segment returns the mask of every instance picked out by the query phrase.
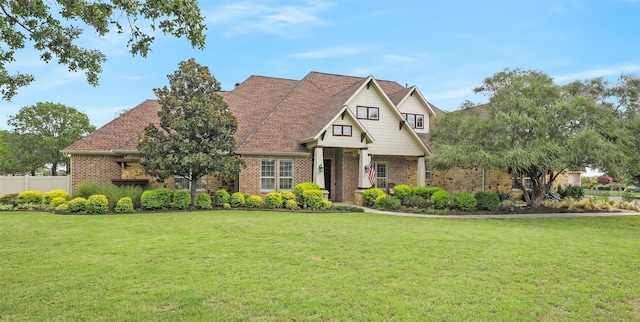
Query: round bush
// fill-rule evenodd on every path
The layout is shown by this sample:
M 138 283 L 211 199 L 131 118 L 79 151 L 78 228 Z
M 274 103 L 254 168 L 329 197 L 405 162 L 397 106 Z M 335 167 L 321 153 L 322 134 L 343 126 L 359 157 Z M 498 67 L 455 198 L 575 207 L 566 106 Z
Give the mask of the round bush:
M 51 200 L 50 200 L 48 204 L 52 207 L 55 208 L 58 206 L 67 202 L 66 198 L 62 197 L 56 197 Z
M 295 210 L 299 209 L 298 202 L 297 204 L 296 200 L 290 199 L 292 200 L 288 200 L 285 202 L 284 203 L 285 208 L 291 210 Z
M 230 204 L 233 208 L 241 208 L 245 206 L 245 202 L 246 202 L 244 194 L 240 192 L 236 192 L 231 195 Z
M 399 184 L 401 185 L 396 185 L 393 190 L 394 190 L 395 196 L 397 199 L 402 200 L 412 194 L 412 188 L 409 186 L 405 184 Z
M 319 190 L 320 188 L 318 184 L 311 182 L 304 182 L 296 185 L 294 190 L 295 190 L 296 201 L 300 204 L 304 204 L 304 199 L 303 192 L 306 190 Z
M 18 204 L 41 204 L 43 201 L 43 196 L 42 192 L 33 190 L 28 190 L 26 191 L 21 192 L 23 193 L 18 194 L 17 199 Z
M 164 187 L 159 189 L 151 190 L 147 190 L 142 193 L 141 198 L 141 206 L 145 209 L 149 210 L 160 209 L 168 209 L 170 205 L 173 198 L 173 192 Z
M 384 210 L 396 210 L 400 209 L 401 205 L 401 201 L 397 198 L 393 196 L 389 196 L 384 194 L 382 195 L 381 195 L 376 199 L 374 207 L 377 209 Z
M 10 194 L 6 194 L 0 197 L 0 204 L 7 205 L 17 206 L 17 198 L 18 194 L 16 193 L 12 193 Z
M 430 205 L 430 199 L 426 199 L 420 196 L 416 195 L 410 195 L 401 200 L 402 204 L 406 207 L 413 208 L 425 209 L 429 207 Z
M 477 202 L 475 198 L 471 193 L 465 192 L 460 192 L 455 194 L 453 200 L 453 205 L 455 209 L 462 211 L 472 211 L 476 209 Z
M 431 204 L 434 209 L 441 210 L 447 209 L 450 201 L 450 195 L 447 191 L 440 189 L 432 194 L 431 197 Z
M 265 195 L 265 206 L 270 209 L 282 208 L 283 204 L 283 200 L 282 195 L 278 192 L 270 192 Z
M 296 198 L 295 194 L 291 191 L 282 191 L 281 194 L 281 196 L 283 200 L 283 202 L 285 202 L 289 200 L 295 200 Z
M 191 203 L 191 196 L 189 191 L 185 190 L 177 190 L 179 191 L 175 191 L 173 195 L 172 206 L 173 209 L 181 210 L 185 210 L 188 209 Z
M 246 201 L 246 206 L 250 208 L 259 208 L 263 207 L 263 200 L 261 196 L 255 195 L 251 195 Z
M 210 209 L 211 207 L 212 202 L 210 197 L 209 194 L 205 193 L 201 193 L 197 195 L 196 206 L 200 209 Z
M 385 194 L 383 190 L 379 188 L 369 188 L 363 192 L 363 202 L 365 206 L 370 206 L 368 207 L 374 206 L 375 202 L 375 201 L 380 195 L 384 195 Z
M 104 195 L 91 195 L 87 200 L 86 209 L 89 214 L 102 214 L 106 213 L 109 209 L 109 203 L 107 197 Z
M 86 199 L 82 197 L 76 197 L 68 202 L 68 208 L 69 212 L 81 212 L 86 210 L 86 207 L 87 199 Z
M 479 192 L 475 194 L 475 198 L 477 202 L 477 207 L 482 210 L 497 211 L 500 206 L 500 199 L 499 195 L 491 192 Z
M 312 189 L 308 190 L 303 190 L 303 208 L 308 209 L 315 210 L 322 209 L 324 197 L 322 191 L 317 189 Z
M 215 206 L 220 207 L 222 207 L 226 202 L 227 204 L 230 200 L 230 195 L 228 191 L 224 189 L 218 189 L 214 194 L 214 202 Z
M 231 205 L 228 203 L 224 203 L 223 206 L 223 208 L 229 210 L 227 209 L 231 209 Z
M 129 197 L 122 197 L 117 202 L 114 210 L 118 213 L 130 213 L 134 211 L 134 207 L 132 199 Z
M 58 213 L 67 213 L 69 212 L 69 208 L 67 203 L 64 203 L 59 205 L 55 208 L 55 212 Z
M 69 199 L 70 195 L 65 191 L 61 189 L 56 189 L 45 193 L 43 196 L 43 203 L 49 205 L 50 205 L 53 199 L 59 197 L 64 199 L 65 201 Z
M 332 208 L 332 202 L 328 200 L 323 200 L 322 203 L 321 209 L 328 210 Z

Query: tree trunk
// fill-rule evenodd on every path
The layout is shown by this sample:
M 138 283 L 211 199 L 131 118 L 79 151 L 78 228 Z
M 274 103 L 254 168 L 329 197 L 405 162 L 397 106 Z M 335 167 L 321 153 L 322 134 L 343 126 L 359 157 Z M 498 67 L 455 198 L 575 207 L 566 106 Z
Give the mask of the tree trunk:
M 195 207 L 196 203 L 197 199 L 196 201 L 197 196 L 195 195 L 197 194 L 196 187 L 197 180 L 200 178 L 195 178 L 195 180 L 192 176 L 190 184 L 191 206 L 194 207 Z
M 544 198 L 545 194 L 542 190 L 538 191 L 533 191 L 532 193 L 532 197 L 530 203 L 528 203 L 531 207 L 535 208 L 540 206 Z
M 51 172 L 51 176 L 57 176 L 57 163 L 53 163 L 52 166 Z

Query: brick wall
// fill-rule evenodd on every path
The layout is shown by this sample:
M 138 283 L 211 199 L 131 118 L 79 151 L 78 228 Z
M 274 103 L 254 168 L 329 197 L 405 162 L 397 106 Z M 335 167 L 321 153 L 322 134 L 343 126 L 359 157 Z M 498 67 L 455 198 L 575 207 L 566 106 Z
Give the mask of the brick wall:
M 262 156 L 252 156 L 250 157 L 242 156 L 247 168 L 241 170 L 239 177 L 238 187 L 240 192 L 263 196 L 269 192 L 267 191 L 260 191 L 261 183 L 261 160 L 266 158 L 279 160 L 281 159 L 294 160 L 294 186 L 299 183 L 312 181 L 312 165 L 311 156 L 305 157 L 284 157 Z M 279 167 L 279 162 L 276 162 L 276 166 Z
M 111 179 L 116 179 L 121 178 L 121 173 L 122 173 L 120 165 L 113 160 L 117 158 L 116 156 L 100 155 L 71 155 L 71 172 L 72 180 L 71 187 L 72 191 L 75 191 L 78 185 L 83 183 L 112 184 Z

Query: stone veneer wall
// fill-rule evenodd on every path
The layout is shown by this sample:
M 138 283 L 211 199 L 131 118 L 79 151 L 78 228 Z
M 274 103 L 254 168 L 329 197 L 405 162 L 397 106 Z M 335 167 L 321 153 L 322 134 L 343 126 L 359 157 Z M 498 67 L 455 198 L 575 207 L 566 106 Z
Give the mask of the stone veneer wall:
M 112 184 L 111 179 L 121 178 L 121 166 L 113 160 L 119 157 L 116 156 L 104 155 L 71 155 L 71 167 L 72 191 L 74 192 L 79 184 L 85 183 L 108 184 Z
M 269 156 L 252 156 L 250 157 L 242 156 L 247 168 L 242 169 L 239 176 L 239 180 L 238 184 L 240 192 L 263 196 L 269 192 L 267 191 L 260 191 L 261 183 L 261 160 L 267 158 L 279 160 L 279 159 L 294 160 L 294 186 L 299 183 L 312 181 L 312 165 L 311 156 L 301 157 L 291 157 L 281 156 L 277 157 Z M 279 166 L 278 161 L 275 165 Z

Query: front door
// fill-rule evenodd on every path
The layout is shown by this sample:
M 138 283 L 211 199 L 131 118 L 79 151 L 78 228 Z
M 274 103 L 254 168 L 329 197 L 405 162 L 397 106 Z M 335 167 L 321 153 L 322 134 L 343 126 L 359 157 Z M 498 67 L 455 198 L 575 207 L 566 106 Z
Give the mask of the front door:
M 324 176 L 325 184 L 325 188 L 329 193 L 328 197 L 330 201 L 332 197 L 331 194 L 331 190 L 332 185 L 331 178 L 331 160 L 329 159 L 324 159 L 323 162 Z

